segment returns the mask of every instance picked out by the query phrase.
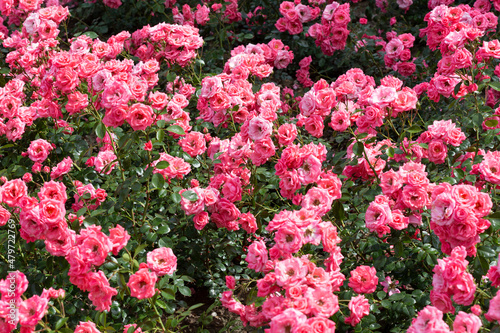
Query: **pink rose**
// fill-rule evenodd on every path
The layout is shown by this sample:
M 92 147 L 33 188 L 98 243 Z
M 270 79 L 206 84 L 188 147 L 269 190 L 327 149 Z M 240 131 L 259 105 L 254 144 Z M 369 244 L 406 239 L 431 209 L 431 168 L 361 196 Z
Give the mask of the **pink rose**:
M 147 260 L 148 268 L 159 276 L 168 275 L 172 275 L 177 268 L 177 258 L 174 254 L 171 248 L 162 247 L 152 251 L 147 254 Z
M 134 274 L 129 278 L 127 285 L 130 289 L 131 293 L 131 296 L 140 299 L 150 298 L 154 296 L 156 292 L 155 286 L 158 277 L 155 273 L 149 272 L 149 268 L 141 268 Z M 158 263 L 160 265 L 162 264 Z
M 362 265 L 351 271 L 351 276 L 348 283 L 349 287 L 353 289 L 357 293 L 362 294 L 367 293 L 371 293 L 375 291 L 378 283 L 378 278 L 376 275 L 376 268 Z
M 28 150 L 28 155 L 31 160 L 35 162 L 43 163 L 46 159 L 47 158 L 49 153 L 53 148 L 51 144 L 45 140 L 43 139 L 38 139 L 31 142 L 29 147 Z
M 345 319 L 346 324 L 350 324 L 355 327 L 361 320 L 365 316 L 369 314 L 370 307 L 369 302 L 364 295 L 360 295 L 352 298 L 349 302 L 348 307 L 351 312 L 351 315 Z

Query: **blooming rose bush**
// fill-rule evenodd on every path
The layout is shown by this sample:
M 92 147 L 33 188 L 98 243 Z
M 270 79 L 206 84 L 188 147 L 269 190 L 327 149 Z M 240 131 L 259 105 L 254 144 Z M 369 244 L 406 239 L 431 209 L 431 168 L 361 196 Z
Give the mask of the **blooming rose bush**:
M 0 257 L 0 331 L 107 332 L 209 332 L 210 317 L 189 296 L 198 293 L 209 310 L 220 304 L 238 317 L 239 324 L 259 332 L 406 331 L 410 332 L 494 330 L 500 320 L 499 193 L 500 45 L 497 34 L 499 2 L 478 0 L 471 5 L 432 0 L 427 3 L 377 1 L 360 7 L 356 1 L 261 2 L 122 2 L 117 0 L 92 3 L 0 1 L 0 38 L 4 57 L 0 57 L 0 242 L 5 249 Z M 183 320 L 194 311 L 201 325 L 192 327 Z

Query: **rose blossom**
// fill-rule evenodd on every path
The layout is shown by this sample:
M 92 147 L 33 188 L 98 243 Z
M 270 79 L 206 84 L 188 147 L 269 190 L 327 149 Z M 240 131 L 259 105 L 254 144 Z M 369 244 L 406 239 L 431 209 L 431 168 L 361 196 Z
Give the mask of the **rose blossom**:
M 378 278 L 376 275 L 376 268 L 362 265 L 351 271 L 351 276 L 349 279 L 349 285 L 355 292 L 360 294 L 363 293 L 371 293 L 375 291 L 378 283 Z

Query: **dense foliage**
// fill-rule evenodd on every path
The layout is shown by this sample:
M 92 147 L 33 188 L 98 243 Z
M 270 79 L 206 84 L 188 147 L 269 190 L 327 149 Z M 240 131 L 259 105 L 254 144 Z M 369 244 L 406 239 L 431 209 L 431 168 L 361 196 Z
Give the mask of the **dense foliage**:
M 0 332 L 209 332 L 210 311 L 219 304 L 240 317 L 240 324 L 255 332 L 466 332 L 493 331 L 500 329 L 500 219 L 498 186 L 500 182 L 500 43 L 497 38 L 500 1 L 478 0 L 473 3 L 452 0 L 348 2 L 318 0 L 198 2 L 114 0 L 87 2 L 48 0 L 0 0 L 0 76 L 0 244 Z M 190 327 L 185 320 L 195 311 L 200 325 Z M 194 293 L 207 295 L 202 304 L 192 301 Z M 235 330 L 232 321 L 220 331 Z

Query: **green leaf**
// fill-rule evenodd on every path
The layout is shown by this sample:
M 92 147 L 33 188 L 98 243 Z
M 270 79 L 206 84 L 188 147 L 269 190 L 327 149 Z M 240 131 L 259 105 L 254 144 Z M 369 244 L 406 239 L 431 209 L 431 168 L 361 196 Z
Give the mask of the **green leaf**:
M 397 243 L 396 242 L 395 249 L 395 255 L 398 257 L 404 257 L 404 246 L 402 242 L 401 241 Z
M 187 297 L 190 297 L 191 296 L 191 292 L 190 288 L 189 288 L 185 286 L 179 286 L 178 289 L 181 294 Z
M 137 329 L 133 326 L 130 326 L 127 330 L 127 333 L 132 333 Z
M 148 246 L 148 245 L 149 244 L 145 243 L 140 245 L 135 249 L 134 253 L 134 257 L 138 256 L 136 255 L 138 254 Z
M 488 127 L 497 127 L 498 123 L 498 120 L 494 119 L 489 119 L 484 122 L 484 124 Z
M 484 257 L 494 257 L 497 255 L 496 251 L 489 246 L 484 245 L 485 246 L 483 246 L 478 247 L 477 251 L 478 253 L 479 254 Z
M 159 299 L 156 300 L 156 305 L 163 309 L 166 309 L 167 307 L 166 303 Z
M 98 38 L 98 34 L 95 32 L 91 31 L 87 31 L 82 34 L 85 35 L 91 38 L 92 39 Z
M 162 297 L 168 300 L 175 300 L 175 292 L 171 289 L 168 288 L 161 292 Z
M 77 216 L 79 217 L 85 214 L 87 210 L 87 208 L 85 207 L 83 207 L 77 211 Z
M 393 147 L 389 147 L 386 152 L 387 156 L 392 157 L 390 158 L 394 157 L 394 149 Z
M 98 124 L 95 130 L 96 135 L 101 139 L 103 139 L 106 133 L 106 130 L 105 126 L 102 122 Z
M 484 120 L 483 116 L 479 113 L 477 113 L 473 115 L 472 118 L 473 123 L 478 127 L 481 127 Z
M 74 331 L 69 328 L 61 328 L 60 330 L 59 328 L 59 333 L 73 333 Z
M 366 138 L 368 135 L 368 133 L 364 132 L 366 133 L 360 133 L 359 136 L 358 134 L 356 138 L 359 140 Z
M 193 202 L 198 200 L 199 199 L 198 196 L 195 191 L 190 190 L 184 191 L 181 195 L 188 200 Z
M 174 82 L 177 76 L 178 75 L 174 72 L 169 72 L 167 75 L 167 81 L 170 82 Z
M 158 141 L 163 142 L 164 136 L 164 131 L 160 129 L 159 129 L 156 134 L 156 137 Z
M 489 85 L 491 88 L 497 91 L 500 91 L 500 82 L 490 82 Z
M 68 317 L 63 317 L 65 318 L 61 318 L 56 322 L 55 329 L 55 330 L 59 330 L 67 321 L 70 318 Z
M 159 173 L 155 173 L 152 178 L 152 183 L 155 188 L 161 189 L 164 187 L 165 181 L 163 175 L 162 175 Z
M 403 300 L 401 299 L 405 298 L 406 294 L 402 293 L 394 293 L 396 294 L 392 294 L 389 298 L 391 300 L 396 301 Z
M 343 221 L 345 218 L 345 211 L 343 206 L 341 202 L 337 200 L 334 203 L 332 208 L 334 215 L 338 220 Z
M 172 201 L 177 204 L 181 202 L 181 195 L 179 193 L 175 192 L 171 195 L 171 197 Z
M 7 67 L 3 67 L 1 68 L 0 69 L 0 74 L 6 74 L 10 73 L 10 69 Z
M 382 300 L 387 296 L 386 292 L 382 291 L 378 291 L 380 292 L 377 292 L 377 297 L 381 300 Z
M 164 169 L 168 167 L 169 166 L 169 162 L 165 161 L 161 161 L 156 164 L 155 168 L 160 169 Z
M 180 135 L 184 135 L 186 134 L 184 130 L 181 126 L 177 125 L 170 125 L 166 130 L 173 133 Z
M 166 121 L 164 120 L 158 120 L 156 124 L 159 128 L 161 128 L 165 127 L 166 123 Z
M 487 217 L 491 223 L 491 226 L 494 232 L 500 228 L 500 212 L 496 212 L 492 214 L 491 214 Z

